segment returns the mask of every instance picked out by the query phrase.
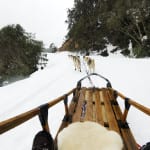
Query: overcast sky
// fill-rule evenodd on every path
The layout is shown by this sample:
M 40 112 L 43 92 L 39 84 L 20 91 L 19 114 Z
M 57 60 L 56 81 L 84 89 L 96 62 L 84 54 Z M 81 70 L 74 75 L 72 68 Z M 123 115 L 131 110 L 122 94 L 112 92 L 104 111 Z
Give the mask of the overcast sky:
M 67 18 L 67 9 L 73 7 L 73 4 L 74 0 L 0 0 L 0 29 L 5 26 L 9 24 L 19 24 L 24 28 L 26 32 L 35 34 L 37 40 L 42 40 L 44 43 L 47 48 L 52 42 L 57 46 L 60 47 L 63 42 L 67 33 L 67 23 L 66 25 L 65 21 Z

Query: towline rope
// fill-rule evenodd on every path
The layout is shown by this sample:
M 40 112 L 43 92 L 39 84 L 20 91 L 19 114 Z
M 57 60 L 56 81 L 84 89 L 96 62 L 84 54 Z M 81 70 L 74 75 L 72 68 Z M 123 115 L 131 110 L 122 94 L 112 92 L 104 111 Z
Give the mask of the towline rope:
M 85 72 L 90 83 L 92 87 L 96 87 L 95 86 L 90 76 L 90 74 L 85 63 L 83 59 L 83 56 L 82 58 L 82 62 L 84 69 Z M 80 58 L 80 60 L 81 60 L 81 59 Z

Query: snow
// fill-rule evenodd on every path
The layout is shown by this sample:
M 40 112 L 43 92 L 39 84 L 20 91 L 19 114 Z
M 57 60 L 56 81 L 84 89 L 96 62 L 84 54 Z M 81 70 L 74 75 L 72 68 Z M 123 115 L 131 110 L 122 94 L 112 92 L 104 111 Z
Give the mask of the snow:
M 0 121 L 4 120 L 17 115 L 21 113 L 25 112 L 50 101 L 66 93 L 75 87 L 78 80 L 85 76 L 85 71 L 81 72 L 75 71 L 73 67 L 73 63 L 68 57 L 68 52 L 62 52 L 60 53 L 48 54 L 48 63 L 45 69 L 39 70 L 31 75 L 30 77 L 0 88 Z M 90 56 L 95 59 L 96 67 L 96 72 L 104 76 L 110 80 L 113 88 L 117 90 L 139 103 L 150 108 L 149 94 L 150 84 L 150 73 L 149 69 L 150 63 L 150 59 L 135 59 L 120 57 L 113 56 L 104 58 L 105 57 L 95 56 Z M 0 136 L 0 141 L 1 149 L 6 150 L 24 150 L 31 149 L 32 145 L 33 139 L 36 133 L 41 130 L 41 126 L 37 116 L 23 124 L 15 128 L 8 131 Z M 131 107 L 127 119 L 130 127 L 136 139 L 138 144 L 142 145 L 149 141 L 150 141 L 150 132 L 149 127 L 150 123 L 150 119 L 148 115 L 146 115 L 133 107 Z M 61 103 L 49 109 L 49 123 L 51 132 L 54 137 L 58 129 L 64 114 L 64 108 L 63 103 Z M 105 82 L 101 79 L 95 76 L 91 78 L 96 82 L 96 86 L 103 87 L 105 86 Z M 118 99 L 122 109 L 123 109 L 123 101 L 120 99 Z M 89 86 L 89 81 L 88 80 L 84 81 L 85 85 Z

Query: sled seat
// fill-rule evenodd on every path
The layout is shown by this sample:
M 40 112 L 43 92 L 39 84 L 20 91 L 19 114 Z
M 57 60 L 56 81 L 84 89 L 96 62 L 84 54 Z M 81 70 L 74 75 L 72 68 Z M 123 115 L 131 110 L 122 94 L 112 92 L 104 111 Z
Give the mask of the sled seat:
M 59 130 L 59 132 L 65 127 L 69 124 L 73 122 L 78 122 L 91 121 L 96 122 L 102 125 L 110 130 L 114 130 L 120 134 L 124 143 L 124 150 L 137 150 L 138 148 L 135 140 L 128 125 L 126 121 L 127 120 L 123 121 L 125 116 L 124 115 L 121 111 L 121 110 L 117 101 L 117 97 L 115 92 L 108 88 L 87 88 L 83 87 L 79 90 L 77 90 L 72 100 L 68 109 L 68 114 L 64 119 L 62 124 Z

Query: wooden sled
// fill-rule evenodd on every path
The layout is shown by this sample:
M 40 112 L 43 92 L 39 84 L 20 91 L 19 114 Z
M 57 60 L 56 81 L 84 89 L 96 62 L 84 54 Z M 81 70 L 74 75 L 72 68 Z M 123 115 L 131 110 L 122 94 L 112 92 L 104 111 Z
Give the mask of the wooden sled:
M 124 96 L 124 95 L 117 91 L 112 88 L 110 83 L 109 80 L 95 73 L 89 75 L 83 78 L 77 83 L 77 87 L 70 91 L 64 95 L 46 104 L 29 111 L 12 118 L 2 122 L 0 122 L 0 132 L 1 134 L 7 131 L 12 128 L 13 128 L 37 115 L 44 116 L 43 109 L 44 111 L 43 107 L 47 106 L 47 109 L 53 106 L 61 101 L 64 101 L 65 111 L 65 115 L 59 129 L 58 130 L 55 140 L 55 145 L 57 145 L 57 141 L 57 136 L 62 129 L 66 127 L 70 124 L 74 122 L 78 122 L 91 121 L 96 122 L 102 125 L 110 130 L 114 130 L 120 134 L 123 140 L 124 144 L 124 150 L 138 150 L 138 146 L 136 142 L 128 124 L 126 120 L 128 112 L 130 108 L 130 106 L 133 106 L 140 110 L 148 115 L 150 115 L 150 109 L 141 105 L 130 99 Z M 82 80 L 86 78 L 90 78 L 91 75 L 97 75 L 103 78 L 107 83 L 107 87 L 105 88 L 98 88 L 94 87 L 90 88 L 82 87 L 81 84 Z M 125 107 L 123 114 L 117 101 L 117 97 L 121 97 L 124 101 Z M 46 120 L 42 124 L 43 129 L 49 132 L 48 120 L 44 117 L 41 119 Z M 68 107 L 68 96 L 73 93 L 72 99 Z

